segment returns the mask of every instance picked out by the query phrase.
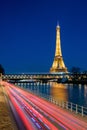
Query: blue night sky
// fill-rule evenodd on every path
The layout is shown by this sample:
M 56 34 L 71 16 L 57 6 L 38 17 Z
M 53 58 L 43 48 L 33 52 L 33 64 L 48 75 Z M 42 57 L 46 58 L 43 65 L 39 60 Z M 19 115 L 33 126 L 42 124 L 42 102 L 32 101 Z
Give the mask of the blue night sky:
M 61 44 L 64 61 L 69 70 L 71 68 L 74 66 L 79 67 L 82 69 L 87 70 L 87 0 L 0 0 L 0 62 L 3 66 L 5 69 L 6 73 L 14 73 L 35 72 L 48 72 L 52 64 L 54 57 L 55 50 L 56 30 L 57 21 L 60 21 L 59 22 L 61 29 Z

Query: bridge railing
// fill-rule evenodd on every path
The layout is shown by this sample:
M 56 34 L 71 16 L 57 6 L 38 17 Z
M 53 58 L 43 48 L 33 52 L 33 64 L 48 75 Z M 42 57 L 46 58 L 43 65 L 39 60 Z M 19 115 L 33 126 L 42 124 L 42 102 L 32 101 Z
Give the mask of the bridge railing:
M 72 102 L 62 101 L 58 101 L 57 99 L 57 101 L 52 97 L 50 97 L 49 100 L 50 101 L 55 104 L 65 109 L 70 110 L 70 111 L 75 113 L 78 114 L 82 115 L 83 116 L 87 116 L 87 108 L 73 103 Z

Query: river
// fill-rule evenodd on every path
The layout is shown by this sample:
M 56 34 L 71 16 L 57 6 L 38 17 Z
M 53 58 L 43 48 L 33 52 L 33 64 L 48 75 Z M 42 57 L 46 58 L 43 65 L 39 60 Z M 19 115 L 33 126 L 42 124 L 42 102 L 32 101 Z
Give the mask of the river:
M 15 85 L 17 85 L 28 90 L 29 91 L 31 91 L 38 94 L 42 96 L 45 95 L 48 97 L 52 96 L 52 97 L 56 99 L 56 100 L 65 101 L 71 102 L 77 104 L 81 106 L 87 107 L 87 85 L 83 85 L 79 84 L 75 85 L 77 84 L 60 84 L 55 82 L 52 82 L 48 83 L 43 83 L 45 84 L 39 83 L 15 83 Z

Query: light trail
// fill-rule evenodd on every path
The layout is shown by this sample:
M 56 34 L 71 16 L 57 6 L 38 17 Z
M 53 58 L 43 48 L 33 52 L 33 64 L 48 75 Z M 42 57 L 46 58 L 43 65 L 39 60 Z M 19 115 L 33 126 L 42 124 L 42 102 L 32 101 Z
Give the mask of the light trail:
M 43 110 L 48 113 L 48 111 L 50 115 L 59 121 L 64 125 L 71 129 L 75 130 L 79 129 L 86 130 L 87 126 L 87 124 L 84 122 L 77 119 L 69 114 L 65 113 L 60 109 L 58 111 L 58 106 L 56 109 L 56 106 L 45 101 L 41 99 L 34 95 L 28 93 L 24 91 L 19 89 L 19 93 L 21 90 L 21 94 L 22 93 L 27 97 L 29 97 L 27 98 L 33 102 L 33 104 L 37 104 L 35 105 L 37 106 Z
M 26 129 L 27 130 L 35 130 L 35 129 L 31 124 L 26 117 L 24 113 L 17 103 L 15 99 L 14 99 L 9 91 L 7 91 L 10 99 L 17 112 L 21 119 Z
M 11 97 L 11 93 L 12 94 L 14 98 L 18 101 L 21 106 L 24 107 L 24 108 L 28 115 L 29 114 L 30 115 L 32 120 L 36 126 L 37 128 L 38 126 L 38 129 L 46 130 L 44 129 L 49 130 L 58 130 L 58 128 L 57 128 L 52 124 L 44 117 L 39 113 L 32 107 L 22 98 L 12 90 L 10 89 L 8 88 L 10 87 L 7 87 L 8 95 L 9 93 Z M 30 112 L 31 110 L 32 112 L 33 113 Z
M 68 130 L 69 128 L 65 127 L 63 124 L 60 123 L 59 121 L 54 118 L 45 111 L 42 110 L 40 107 L 38 107 L 33 104 L 32 106 L 37 110 L 36 112 L 39 111 L 39 113 L 42 113 L 46 118 L 49 118 L 50 122 L 57 125 L 59 128 L 61 127 L 61 129 L 63 129 L 63 130 L 65 129 Z M 18 95 L 20 95 L 23 99 L 25 99 L 29 104 L 32 104 L 32 102 L 29 101 L 27 97 L 25 98 L 25 96 L 17 92 L 17 91 L 15 91 L 15 89 L 12 88 L 16 93 L 18 93 Z M 40 119 L 38 115 L 40 115 L 38 114 L 37 116 L 38 116 L 38 118 Z M 38 110 L 37 109 L 38 108 Z M 42 120 L 44 120 L 42 119 Z M 44 122 L 45 123 L 45 121 Z M 59 127 L 59 126 L 61 126 Z
M 85 122 L 78 119 L 67 112 L 66 112 L 55 105 L 40 98 L 30 93 L 18 88 L 13 85 L 9 84 L 5 82 L 3 82 L 4 85 L 8 85 L 9 87 L 14 89 L 17 93 L 18 91 L 18 95 L 19 93 L 21 97 L 21 95 L 25 97 L 23 98 L 26 98 L 26 100 L 30 100 L 28 101 L 34 104 L 34 105 L 42 111 L 48 115 L 46 116 L 48 116 L 53 119 L 55 119 L 56 122 L 61 124 L 61 125 L 65 126 L 65 129 L 78 130 L 78 129 L 81 130 L 87 130 L 87 123 L 85 123 Z

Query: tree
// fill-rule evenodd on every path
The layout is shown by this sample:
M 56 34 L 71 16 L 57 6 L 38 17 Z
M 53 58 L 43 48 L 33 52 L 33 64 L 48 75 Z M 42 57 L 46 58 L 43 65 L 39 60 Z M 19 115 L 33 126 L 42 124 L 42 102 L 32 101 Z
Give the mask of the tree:
M 0 63 L 0 73 L 5 74 L 5 71 L 2 65 Z

